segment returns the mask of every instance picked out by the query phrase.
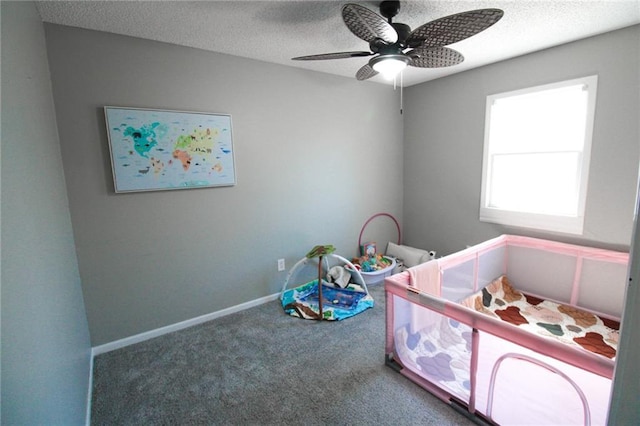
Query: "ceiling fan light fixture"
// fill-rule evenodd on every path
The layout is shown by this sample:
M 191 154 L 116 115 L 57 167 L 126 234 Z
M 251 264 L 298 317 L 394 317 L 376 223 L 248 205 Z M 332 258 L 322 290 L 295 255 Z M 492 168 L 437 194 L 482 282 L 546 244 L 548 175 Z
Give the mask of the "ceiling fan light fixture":
M 411 59 L 405 55 L 395 54 L 381 56 L 371 59 L 370 64 L 372 68 L 383 76 L 386 80 L 392 80 L 407 67 Z

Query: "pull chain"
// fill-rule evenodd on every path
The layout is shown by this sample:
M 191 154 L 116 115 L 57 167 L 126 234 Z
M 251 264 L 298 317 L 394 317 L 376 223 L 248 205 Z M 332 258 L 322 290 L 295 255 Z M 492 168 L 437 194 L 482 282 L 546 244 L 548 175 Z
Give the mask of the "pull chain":
M 403 72 L 401 72 L 400 75 L 400 113 L 402 116 L 403 112 Z
M 400 88 L 400 113 L 402 116 L 403 112 L 403 73 L 402 71 L 399 73 L 400 77 L 400 84 L 399 82 Z M 396 74 L 393 79 L 393 84 L 394 92 L 397 88 L 398 78 Z

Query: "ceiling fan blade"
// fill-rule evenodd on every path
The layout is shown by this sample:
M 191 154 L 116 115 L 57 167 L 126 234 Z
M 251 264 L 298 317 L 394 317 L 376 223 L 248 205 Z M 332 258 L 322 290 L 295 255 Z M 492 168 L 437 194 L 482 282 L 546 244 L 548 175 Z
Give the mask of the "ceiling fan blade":
M 352 33 L 366 42 L 370 42 L 377 38 L 381 39 L 390 44 L 396 43 L 398 38 L 397 32 L 384 18 L 364 7 L 356 4 L 346 4 L 342 9 L 343 20 Z
M 504 12 L 499 9 L 480 9 L 447 16 L 427 23 L 415 29 L 408 38 L 407 43 L 410 47 L 437 47 L 444 46 L 458 42 L 474 35 L 490 27 L 502 18 Z
M 321 54 L 312 55 L 296 57 L 292 58 L 292 60 L 319 60 L 340 59 L 356 57 L 361 57 L 370 56 L 375 53 L 363 51 L 352 51 L 350 52 L 341 52 Z
M 464 56 L 459 52 L 453 49 L 445 47 L 435 47 L 429 48 L 421 47 L 406 53 L 412 58 L 410 64 L 411 66 L 423 68 L 435 68 L 446 67 L 456 65 L 464 61 Z
M 378 74 L 378 72 L 376 71 L 367 63 L 357 71 L 356 76 L 357 80 L 361 81 L 364 80 L 368 79 Z

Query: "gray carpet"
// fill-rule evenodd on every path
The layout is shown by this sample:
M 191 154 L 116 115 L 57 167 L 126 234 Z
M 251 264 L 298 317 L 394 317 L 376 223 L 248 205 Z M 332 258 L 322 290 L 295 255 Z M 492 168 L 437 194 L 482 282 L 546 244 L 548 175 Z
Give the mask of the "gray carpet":
M 187 424 L 226 425 L 362 425 L 366 424 L 395 425 L 472 425 L 470 420 L 384 364 L 385 309 L 382 284 L 370 288 L 376 304 L 374 308 L 340 322 L 319 322 L 294 318 L 284 314 L 278 300 L 183 330 L 97 356 L 94 361 L 94 378 L 91 423 L 95 425 L 183 425 Z

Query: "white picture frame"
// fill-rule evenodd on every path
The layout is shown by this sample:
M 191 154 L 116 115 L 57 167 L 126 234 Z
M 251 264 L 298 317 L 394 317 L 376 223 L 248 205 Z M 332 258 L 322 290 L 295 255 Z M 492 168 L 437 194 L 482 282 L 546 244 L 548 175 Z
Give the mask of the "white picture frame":
M 227 114 L 104 106 L 115 191 L 116 193 L 201 188 L 236 185 L 236 179 L 231 116 Z

